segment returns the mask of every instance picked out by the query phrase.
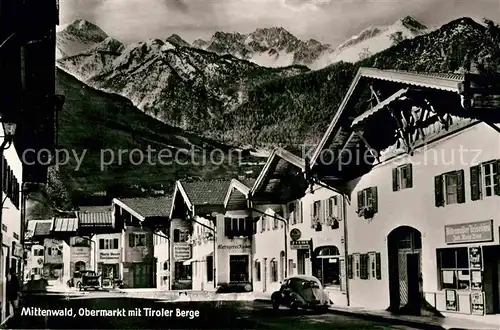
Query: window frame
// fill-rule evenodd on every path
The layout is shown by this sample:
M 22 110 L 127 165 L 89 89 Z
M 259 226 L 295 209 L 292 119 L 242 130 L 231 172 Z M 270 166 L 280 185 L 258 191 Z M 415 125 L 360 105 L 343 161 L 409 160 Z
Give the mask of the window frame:
M 467 247 L 458 247 L 456 248 L 444 248 L 436 250 L 438 277 L 438 285 L 441 290 L 446 290 L 469 291 L 471 288 L 471 272 L 469 262 L 469 252 Z M 443 258 L 450 262 L 449 258 L 442 256 L 446 252 L 452 252 L 454 255 L 454 259 L 452 267 L 447 266 L 443 267 Z M 453 283 L 444 283 L 444 272 L 453 272 Z M 463 252 L 462 256 L 466 256 L 465 261 L 463 265 L 459 264 L 459 252 Z M 460 279 L 460 273 L 468 278 L 466 279 L 468 280 Z M 466 287 L 462 288 L 460 287 L 462 283 L 466 283 Z M 465 275 L 464 272 L 468 272 Z
M 497 161 L 489 161 L 484 163 L 480 164 L 481 168 L 481 175 L 480 179 L 481 189 L 483 198 L 488 197 L 496 196 L 495 192 L 497 188 L 495 186 L 499 185 L 499 181 L 495 180 L 498 175 Z M 487 177 L 489 177 L 491 181 L 491 185 L 487 185 L 486 182 Z M 491 193 L 489 196 L 486 192 L 489 187 L 491 189 Z M 487 166 L 490 170 L 490 174 L 486 174 L 486 170 Z

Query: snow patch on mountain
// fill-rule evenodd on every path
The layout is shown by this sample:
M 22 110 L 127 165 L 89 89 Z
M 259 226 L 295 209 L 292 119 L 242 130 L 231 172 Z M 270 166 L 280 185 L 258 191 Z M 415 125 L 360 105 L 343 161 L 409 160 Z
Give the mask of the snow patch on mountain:
M 349 39 L 332 51 L 325 54 L 309 66 L 311 69 L 320 69 L 331 64 L 342 61 L 354 63 L 360 60 L 380 52 L 391 47 L 396 44 L 406 39 L 411 39 L 417 36 L 431 32 L 428 28 L 410 16 L 397 20 L 393 25 L 382 27 L 370 27 L 360 32 L 361 33 Z
M 56 58 L 60 58 L 77 55 L 104 41 L 108 36 L 104 31 L 94 24 L 82 19 L 78 19 L 72 23 L 64 26 L 64 28 L 57 32 L 56 51 Z

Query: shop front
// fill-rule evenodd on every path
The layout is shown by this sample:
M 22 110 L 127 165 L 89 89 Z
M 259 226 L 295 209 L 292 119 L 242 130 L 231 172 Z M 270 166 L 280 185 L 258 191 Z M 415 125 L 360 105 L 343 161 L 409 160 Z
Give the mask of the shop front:
M 227 242 L 217 245 L 217 259 L 219 271 L 217 273 L 219 285 L 223 285 L 228 284 L 232 287 L 237 287 L 248 292 L 252 290 L 251 282 L 252 282 L 251 273 L 252 275 L 251 260 L 252 248 L 251 241 L 249 240 L 238 242 Z
M 120 279 L 121 250 L 119 243 L 119 237 L 115 238 L 98 238 L 98 244 L 99 248 L 97 252 L 97 271 L 101 274 L 102 282 L 103 287 L 112 287 L 114 282 L 115 281 Z
M 435 293 L 426 293 L 426 300 L 431 302 L 440 311 L 476 315 L 495 314 L 500 313 L 500 245 L 491 245 L 494 241 L 494 231 L 493 220 L 449 225 L 445 226 L 445 242 L 446 246 L 436 249 L 439 291 Z

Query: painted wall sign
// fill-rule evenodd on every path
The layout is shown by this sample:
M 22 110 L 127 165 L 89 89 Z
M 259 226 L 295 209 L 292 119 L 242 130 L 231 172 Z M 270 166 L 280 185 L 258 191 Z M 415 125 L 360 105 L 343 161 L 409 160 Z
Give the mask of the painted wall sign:
M 296 241 L 300 239 L 302 234 L 300 230 L 296 228 L 295 228 L 290 231 L 290 239 L 291 237 L 292 241 Z
M 445 226 L 445 242 L 448 244 L 460 243 L 477 242 L 493 241 L 493 220 L 489 220 L 485 221 L 450 225 Z
M 290 244 L 290 248 L 293 249 L 310 249 L 310 240 L 298 240 L 296 241 L 291 241 Z
M 220 244 L 219 246 L 218 244 L 218 249 L 251 249 L 251 245 L 238 244 L 236 245 L 224 245 Z
M 173 247 L 174 253 L 174 259 L 181 261 L 187 260 L 191 258 L 191 250 L 190 246 L 186 244 L 187 245 L 176 245 Z
M 103 260 L 119 260 L 120 258 L 120 251 L 100 251 L 99 256 L 100 259 Z

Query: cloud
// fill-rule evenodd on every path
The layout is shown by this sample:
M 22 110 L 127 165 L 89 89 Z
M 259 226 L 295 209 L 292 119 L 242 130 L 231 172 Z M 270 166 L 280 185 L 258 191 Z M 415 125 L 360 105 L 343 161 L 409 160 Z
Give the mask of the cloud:
M 185 1 L 183 0 L 164 0 L 165 4 L 167 8 L 185 13 L 188 13 L 189 11 L 189 7 Z

